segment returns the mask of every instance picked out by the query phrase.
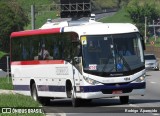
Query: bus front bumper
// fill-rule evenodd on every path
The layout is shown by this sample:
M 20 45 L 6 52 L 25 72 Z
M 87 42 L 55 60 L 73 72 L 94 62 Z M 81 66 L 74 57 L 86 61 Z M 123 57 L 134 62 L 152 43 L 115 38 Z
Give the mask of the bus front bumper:
M 146 86 L 146 83 L 144 82 L 142 83 L 135 83 L 119 84 L 111 84 L 105 85 L 89 86 L 82 86 L 80 87 L 80 91 L 78 92 L 77 93 L 78 96 L 85 99 L 90 98 L 90 99 L 92 98 L 96 98 L 111 97 L 122 96 L 139 95 L 144 95 Z

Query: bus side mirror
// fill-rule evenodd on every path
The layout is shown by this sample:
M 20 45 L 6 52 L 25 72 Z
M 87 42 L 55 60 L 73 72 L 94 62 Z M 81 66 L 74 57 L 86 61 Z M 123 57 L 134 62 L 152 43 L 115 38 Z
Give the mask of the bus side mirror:
M 79 57 L 74 57 L 74 62 L 77 64 L 79 64 L 81 61 Z
M 144 39 L 142 35 L 140 35 L 141 39 L 141 43 L 142 43 L 143 50 L 146 50 L 145 43 Z

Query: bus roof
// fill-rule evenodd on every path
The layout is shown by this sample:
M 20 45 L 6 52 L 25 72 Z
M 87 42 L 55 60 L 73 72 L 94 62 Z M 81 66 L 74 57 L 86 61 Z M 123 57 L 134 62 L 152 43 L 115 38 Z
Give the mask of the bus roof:
M 48 29 L 44 29 L 30 30 L 15 32 L 11 33 L 11 37 L 10 35 L 11 38 L 25 36 L 37 35 L 48 34 L 56 33 L 60 33 L 61 29 L 62 28 L 52 28 Z
M 135 25 L 128 23 L 94 23 L 85 25 L 78 26 L 68 27 L 64 28 L 64 32 L 72 32 L 72 31 L 76 32 L 80 35 L 98 35 L 113 34 L 129 33 L 135 32 L 139 32 L 139 31 Z
M 112 34 L 129 33 L 134 32 L 138 32 L 138 30 L 136 26 L 132 24 L 128 23 L 102 23 L 94 21 L 72 21 L 68 22 L 64 21 L 66 22 L 56 23 L 47 23 L 43 25 L 40 29 L 34 30 L 30 30 L 17 32 L 13 32 L 11 35 L 11 38 L 23 36 L 40 35 L 45 34 L 49 34 L 65 32 L 76 32 L 79 36 L 84 35 L 93 35 Z
M 107 34 L 111 34 L 126 33 L 137 32 L 139 31 L 135 25 L 128 23 L 106 23 L 98 22 L 91 20 L 88 21 L 86 20 L 82 21 L 71 21 L 55 22 L 48 22 L 41 27 L 41 29 L 51 28 L 58 27 L 64 27 L 64 32 L 75 32 L 79 34 L 80 35 L 88 35 Z

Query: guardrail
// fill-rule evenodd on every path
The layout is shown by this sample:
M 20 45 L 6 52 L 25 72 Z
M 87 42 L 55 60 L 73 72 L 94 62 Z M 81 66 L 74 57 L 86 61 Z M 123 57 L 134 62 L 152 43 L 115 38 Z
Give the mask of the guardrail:
M 160 58 L 160 47 L 150 46 L 146 46 L 146 48 L 145 53 L 149 53 L 157 55 L 155 56 L 159 58 Z

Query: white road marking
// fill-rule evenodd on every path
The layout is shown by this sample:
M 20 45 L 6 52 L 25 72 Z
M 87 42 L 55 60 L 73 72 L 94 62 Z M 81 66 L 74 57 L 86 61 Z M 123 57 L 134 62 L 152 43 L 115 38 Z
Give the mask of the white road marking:
M 46 113 L 46 116 L 66 116 L 66 113 Z
M 149 83 L 155 84 L 157 82 L 151 82 Z
M 160 116 L 160 114 L 156 113 L 152 113 L 152 115 L 156 116 Z
M 139 107 L 138 105 L 130 104 L 129 105 L 129 106 L 134 107 L 140 108 Z

